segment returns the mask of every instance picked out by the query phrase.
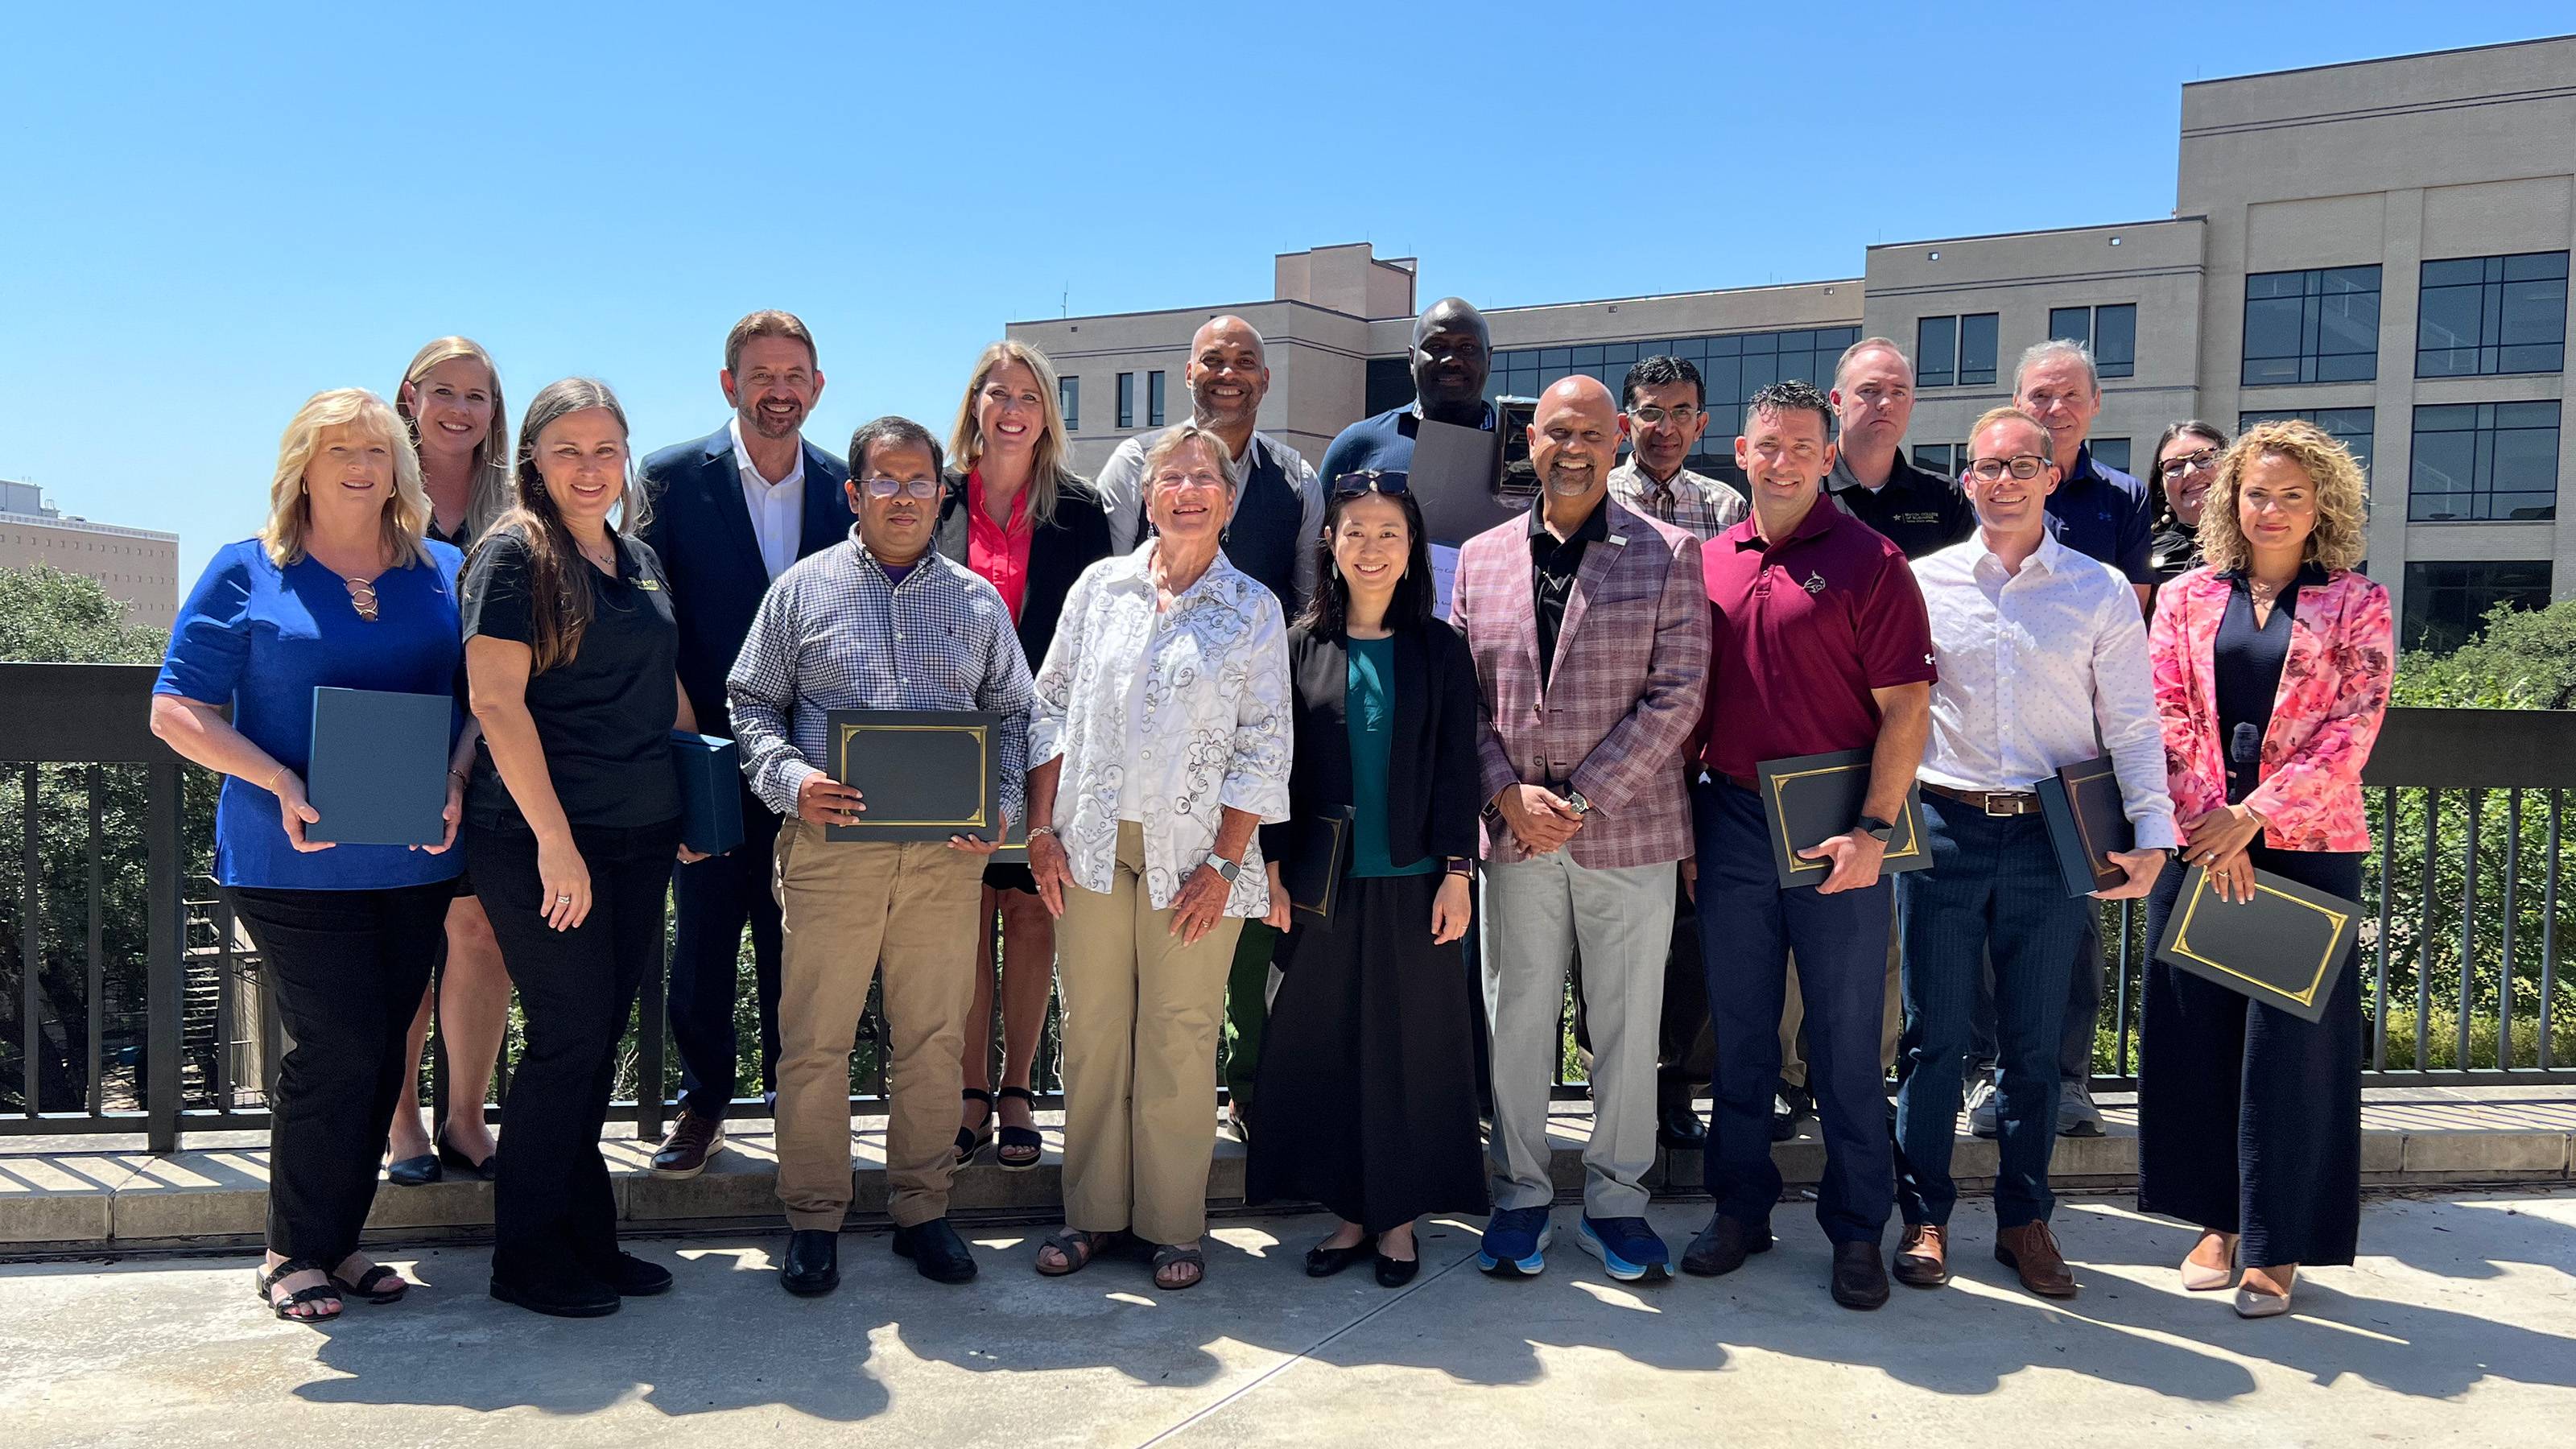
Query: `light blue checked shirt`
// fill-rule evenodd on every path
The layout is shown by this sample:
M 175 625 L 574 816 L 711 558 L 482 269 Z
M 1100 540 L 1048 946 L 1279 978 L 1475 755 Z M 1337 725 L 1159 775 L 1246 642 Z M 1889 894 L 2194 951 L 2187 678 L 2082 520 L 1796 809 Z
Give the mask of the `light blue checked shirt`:
M 898 583 L 860 543 L 855 525 L 848 540 L 795 563 L 769 589 L 727 679 L 727 691 L 741 764 L 754 792 L 781 815 L 793 816 L 803 779 L 826 769 L 828 712 L 835 709 L 989 711 L 1003 715 L 997 742 L 1000 805 L 1008 821 L 1024 820 L 1028 724 L 1035 698 L 1028 666 L 1007 608 L 992 584 L 934 550 L 925 552 Z

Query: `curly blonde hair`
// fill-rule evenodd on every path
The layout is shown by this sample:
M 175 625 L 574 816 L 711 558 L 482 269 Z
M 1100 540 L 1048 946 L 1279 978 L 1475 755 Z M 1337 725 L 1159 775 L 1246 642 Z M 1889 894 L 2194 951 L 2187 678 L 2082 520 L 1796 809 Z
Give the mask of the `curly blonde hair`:
M 2345 446 L 2306 421 L 2274 420 L 2250 426 L 2223 454 L 2196 531 L 2206 565 L 2220 571 L 2248 567 L 2252 549 L 2239 521 L 2238 497 L 2245 474 L 2254 461 L 2265 455 L 2283 456 L 2305 472 L 2314 489 L 2317 518 L 2302 555 L 2331 573 L 2355 568 L 2366 556 L 2367 484 L 2362 466 Z

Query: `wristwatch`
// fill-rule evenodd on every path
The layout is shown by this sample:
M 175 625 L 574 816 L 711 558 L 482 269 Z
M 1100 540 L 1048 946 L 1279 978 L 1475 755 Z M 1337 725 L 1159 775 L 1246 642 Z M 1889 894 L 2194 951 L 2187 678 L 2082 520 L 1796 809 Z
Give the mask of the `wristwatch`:
M 1890 840 L 1895 827 L 1891 822 L 1869 815 L 1864 815 L 1857 820 L 1854 828 L 1857 832 L 1869 835 L 1884 847 Z
M 1207 854 L 1203 862 L 1204 865 L 1217 871 L 1222 878 L 1229 886 L 1236 882 L 1240 871 L 1240 865 L 1212 851 Z
M 1579 817 L 1588 816 L 1594 807 L 1579 791 L 1569 788 L 1564 797 L 1569 808 Z

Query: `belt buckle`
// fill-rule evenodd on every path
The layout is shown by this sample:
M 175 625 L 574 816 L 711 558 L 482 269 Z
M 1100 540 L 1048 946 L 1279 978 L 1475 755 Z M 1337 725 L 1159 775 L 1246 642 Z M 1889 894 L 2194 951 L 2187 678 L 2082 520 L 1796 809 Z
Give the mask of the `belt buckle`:
M 1999 792 L 1988 792 L 1981 797 L 1981 807 L 1985 815 L 1991 818 L 2014 818 L 2023 813 L 2018 800 L 2002 800 Z M 1998 808 L 1999 800 L 2010 808 Z

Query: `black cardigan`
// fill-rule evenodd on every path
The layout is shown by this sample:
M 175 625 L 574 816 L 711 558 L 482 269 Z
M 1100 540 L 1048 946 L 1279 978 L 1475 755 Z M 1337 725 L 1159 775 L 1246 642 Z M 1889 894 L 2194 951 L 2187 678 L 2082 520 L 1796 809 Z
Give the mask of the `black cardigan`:
M 1450 625 L 1436 620 L 1421 628 L 1396 629 L 1392 711 L 1386 808 L 1389 856 L 1396 861 L 1477 856 L 1479 843 L 1478 686 L 1468 645 Z M 1345 642 L 1298 626 L 1290 631 L 1289 646 L 1295 748 L 1290 785 L 1290 824 L 1263 826 L 1260 838 L 1265 858 L 1285 862 L 1295 843 L 1294 822 L 1351 803 L 1352 789 L 1346 709 L 1349 651 Z
M 1053 519 L 1032 529 L 1026 593 L 1017 631 L 1032 672 L 1043 665 L 1071 587 L 1089 566 L 1110 554 L 1112 545 L 1105 509 L 1088 484 L 1076 479 L 1077 486 L 1059 488 Z M 951 469 L 945 476 L 947 487 L 937 525 L 934 545 L 939 553 L 963 565 L 969 559 L 969 522 L 965 474 Z

